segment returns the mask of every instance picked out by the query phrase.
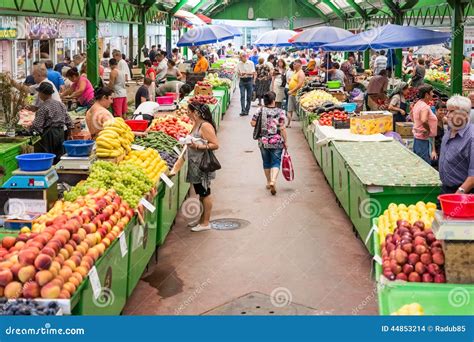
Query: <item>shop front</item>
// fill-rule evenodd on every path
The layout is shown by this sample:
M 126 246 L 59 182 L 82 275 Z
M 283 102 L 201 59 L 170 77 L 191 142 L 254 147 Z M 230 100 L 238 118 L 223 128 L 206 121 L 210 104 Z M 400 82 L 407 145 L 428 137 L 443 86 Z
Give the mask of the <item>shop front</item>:
M 16 17 L 4 16 L 0 16 L 0 54 L 3 58 L 0 58 L 0 72 L 9 72 L 13 74 L 14 70 L 12 66 L 14 39 L 16 39 L 18 34 Z

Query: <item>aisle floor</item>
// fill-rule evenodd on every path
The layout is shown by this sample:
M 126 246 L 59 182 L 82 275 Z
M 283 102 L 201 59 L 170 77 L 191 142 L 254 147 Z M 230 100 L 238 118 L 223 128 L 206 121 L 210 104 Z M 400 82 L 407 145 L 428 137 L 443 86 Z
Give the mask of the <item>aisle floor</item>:
M 371 270 L 371 259 L 362 242 L 355 237 L 350 220 L 339 206 L 312 154 L 301 130 L 299 122 L 294 122 L 289 130 L 289 149 L 294 163 L 296 176 L 294 182 L 287 182 L 280 176 L 277 186 L 277 196 L 271 196 L 266 188 L 258 145 L 252 138 L 250 117 L 239 117 L 239 90 L 237 89 L 218 133 L 220 148 L 217 155 L 223 167 L 212 186 L 215 202 L 212 219 L 233 218 L 246 220 L 251 223 L 240 229 L 224 231 L 216 230 L 194 233 L 187 228 L 187 220 L 181 211 L 164 245 L 159 249 L 157 265 L 153 260 L 126 304 L 124 315 L 165 315 L 236 314 L 321 314 L 328 315 L 377 314 L 377 293 Z M 249 309 L 256 303 L 253 309 L 267 306 L 278 310 L 255 312 Z M 281 311 L 284 307 L 301 309 Z

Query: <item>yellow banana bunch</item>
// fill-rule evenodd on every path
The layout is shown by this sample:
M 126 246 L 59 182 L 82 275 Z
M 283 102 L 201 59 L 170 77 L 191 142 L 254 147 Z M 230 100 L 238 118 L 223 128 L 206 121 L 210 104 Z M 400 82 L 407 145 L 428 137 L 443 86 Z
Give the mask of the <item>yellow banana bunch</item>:
M 158 152 L 152 148 L 148 148 L 141 151 L 134 150 L 127 154 L 125 158 L 121 163 L 130 163 L 140 167 L 152 182 L 156 184 L 160 178 L 161 174 L 168 171 L 167 163 L 163 160 L 162 160 Z
M 400 309 L 390 315 L 424 315 L 424 310 L 422 306 L 420 304 L 416 303 L 413 303 L 402 306 Z
M 104 122 L 104 128 L 98 135 L 96 142 L 97 148 L 96 153 L 99 158 L 109 158 L 118 157 L 131 151 L 131 144 L 134 140 L 134 136 L 130 128 L 122 118 L 115 118 Z

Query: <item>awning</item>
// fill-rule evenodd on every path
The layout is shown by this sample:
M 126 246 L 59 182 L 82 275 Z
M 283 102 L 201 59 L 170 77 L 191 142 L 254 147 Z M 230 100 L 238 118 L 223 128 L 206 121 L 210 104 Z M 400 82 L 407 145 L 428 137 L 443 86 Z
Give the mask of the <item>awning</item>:
M 197 17 L 207 24 L 211 24 L 212 23 L 212 19 L 204 15 L 204 14 L 199 13 L 195 15 L 197 16 Z
M 174 15 L 174 17 L 178 19 L 179 21 L 183 22 L 184 25 L 188 27 L 199 26 L 206 25 L 206 23 L 201 19 L 197 16 L 187 11 L 182 10 L 178 10 Z

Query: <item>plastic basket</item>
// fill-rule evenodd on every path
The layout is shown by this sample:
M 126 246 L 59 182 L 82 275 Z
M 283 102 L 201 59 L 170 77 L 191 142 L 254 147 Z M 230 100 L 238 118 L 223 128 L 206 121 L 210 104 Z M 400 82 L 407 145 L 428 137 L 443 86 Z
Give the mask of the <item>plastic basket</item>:
M 130 127 L 132 131 L 141 132 L 145 131 L 147 129 L 148 125 L 149 122 L 146 120 L 125 120 L 126 124 Z
M 94 141 L 92 140 L 69 140 L 71 141 L 66 141 L 62 144 L 65 148 L 67 155 L 73 157 L 80 157 L 89 156 L 91 153 L 94 145 Z
M 165 93 L 165 96 L 168 97 L 173 97 L 174 102 L 175 101 L 178 100 L 178 94 L 174 92 L 169 92 Z
M 357 108 L 357 104 L 355 103 L 342 103 L 341 105 L 344 109 L 346 112 L 350 113 L 354 112 Z
M 32 154 L 27 154 L 16 156 L 20 170 L 25 171 L 42 171 L 50 169 L 52 167 L 55 155 L 50 153 L 30 153 Z
M 440 203 L 444 214 L 450 217 L 457 218 L 474 218 L 474 195 L 464 194 L 444 194 L 437 197 Z
M 156 102 L 161 105 L 172 105 L 174 101 L 174 97 L 172 96 L 161 96 L 156 98 Z
M 341 82 L 339 80 L 335 80 L 333 81 L 328 81 L 327 83 L 327 87 L 330 89 L 337 89 L 341 87 Z

